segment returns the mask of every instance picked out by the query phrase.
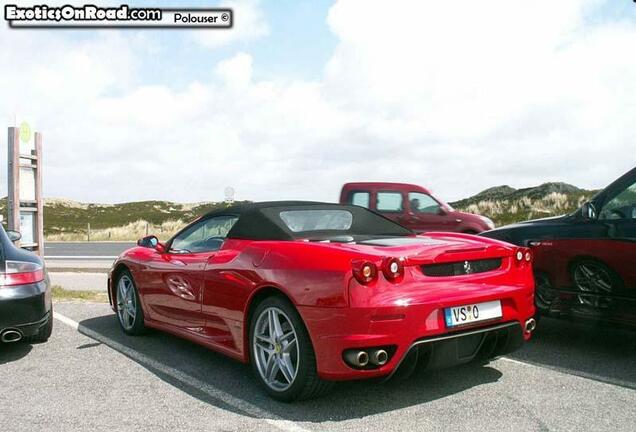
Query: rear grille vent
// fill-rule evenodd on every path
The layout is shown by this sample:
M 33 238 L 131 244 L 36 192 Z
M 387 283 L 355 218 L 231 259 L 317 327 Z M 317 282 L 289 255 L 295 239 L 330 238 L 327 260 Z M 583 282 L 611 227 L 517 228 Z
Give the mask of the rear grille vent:
M 500 268 L 503 259 L 499 258 L 494 259 L 472 260 L 438 264 L 421 265 L 421 267 L 424 274 L 428 276 L 438 277 L 447 276 L 456 276 L 480 273 L 491 271 Z

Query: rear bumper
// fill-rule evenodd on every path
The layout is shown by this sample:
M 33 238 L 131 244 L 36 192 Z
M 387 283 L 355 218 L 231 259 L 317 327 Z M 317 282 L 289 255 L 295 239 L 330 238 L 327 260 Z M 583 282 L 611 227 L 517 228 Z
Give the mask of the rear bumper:
M 404 360 L 412 356 L 412 360 L 417 362 L 418 366 L 433 369 L 439 369 L 469 362 L 478 359 L 485 360 L 510 353 L 520 348 L 524 342 L 524 332 L 519 322 L 508 322 L 470 330 L 466 330 L 458 333 L 421 339 L 414 342 L 405 355 L 395 367 L 391 375 L 396 372 Z
M 36 283 L 24 285 L 4 287 L 0 288 L 0 332 L 9 329 L 18 329 L 26 337 L 37 334 L 40 328 L 46 324 L 52 312 L 51 292 L 47 280 Z
M 298 308 L 309 331 L 316 355 L 318 373 L 321 378 L 328 380 L 347 380 L 389 376 L 395 372 L 409 352 L 415 350 L 428 353 L 427 366 L 437 368 L 445 367 L 467 362 L 480 357 L 489 358 L 505 354 L 519 348 L 532 335 L 524 330 L 526 321 L 535 315 L 533 288 L 500 287 L 496 290 L 482 290 L 481 295 L 457 296 L 451 299 L 430 298 L 418 304 L 398 305 L 362 308 L 323 308 L 302 306 Z M 446 328 L 443 311 L 447 307 L 497 300 L 501 301 L 503 317 L 495 320 L 478 322 L 471 325 L 457 328 Z M 387 363 L 377 368 L 354 368 L 347 364 L 342 356 L 346 350 L 381 348 L 391 353 Z

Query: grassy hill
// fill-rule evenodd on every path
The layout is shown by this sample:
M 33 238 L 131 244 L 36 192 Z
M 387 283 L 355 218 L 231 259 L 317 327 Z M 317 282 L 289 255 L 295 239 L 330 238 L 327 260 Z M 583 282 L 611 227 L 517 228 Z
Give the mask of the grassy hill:
M 146 201 L 115 204 L 99 204 L 83 203 L 62 199 L 46 199 L 44 209 L 44 228 L 45 238 L 49 240 L 87 240 L 89 223 L 91 231 L 91 240 L 133 240 L 145 235 L 147 226 L 149 232 L 165 238 L 175 232 L 186 223 L 203 214 L 217 208 L 224 207 L 226 203 L 208 202 L 184 204 L 162 201 Z M 6 215 L 6 197 L 0 200 L 0 214 Z
M 135 240 L 149 232 L 157 235 L 162 239 L 166 239 L 188 222 L 209 211 L 227 205 L 222 202 L 207 202 L 184 204 L 165 201 L 146 201 L 115 204 L 99 204 L 83 203 L 61 199 L 45 199 L 45 237 L 49 240 L 87 240 L 89 223 L 91 230 L 91 240 Z M 546 183 L 539 186 L 520 189 L 516 189 L 506 185 L 489 188 L 471 197 L 450 204 L 456 209 L 487 216 L 494 220 L 497 226 L 534 218 L 553 216 L 572 212 L 596 192 L 582 189 L 565 183 Z M 6 197 L 0 200 L 0 214 L 6 215 Z
M 569 213 L 574 211 L 584 202 L 593 196 L 597 191 L 581 189 L 566 183 L 552 182 L 533 187 L 516 189 L 506 185 L 489 188 L 473 196 L 450 204 L 458 210 L 484 215 L 489 217 L 499 226 L 530 219 L 553 216 Z

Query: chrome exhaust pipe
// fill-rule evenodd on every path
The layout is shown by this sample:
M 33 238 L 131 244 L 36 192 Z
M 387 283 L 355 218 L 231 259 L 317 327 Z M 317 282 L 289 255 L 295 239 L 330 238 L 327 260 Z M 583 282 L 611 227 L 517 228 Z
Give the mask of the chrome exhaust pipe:
M 536 326 L 536 320 L 533 318 L 531 318 L 527 320 L 525 324 L 525 331 L 529 333 L 535 330 Z
M 349 350 L 345 352 L 345 360 L 351 365 L 355 367 L 364 367 L 368 364 L 369 360 L 369 354 L 365 351 Z
M 17 330 L 11 329 L 2 332 L 0 336 L 0 341 L 4 343 L 10 343 L 19 342 L 22 338 L 23 337 L 22 333 Z
M 381 349 L 378 349 L 373 352 L 371 356 L 371 361 L 374 365 L 381 366 L 387 363 L 388 359 L 388 354 L 385 350 Z

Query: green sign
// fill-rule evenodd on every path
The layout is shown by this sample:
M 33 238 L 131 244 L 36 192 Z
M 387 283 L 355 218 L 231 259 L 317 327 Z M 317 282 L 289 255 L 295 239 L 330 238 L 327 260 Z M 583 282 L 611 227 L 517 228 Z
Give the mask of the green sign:
M 31 139 L 32 134 L 30 125 L 26 122 L 22 122 L 19 127 L 20 131 L 20 138 L 21 142 L 25 143 L 29 143 Z

